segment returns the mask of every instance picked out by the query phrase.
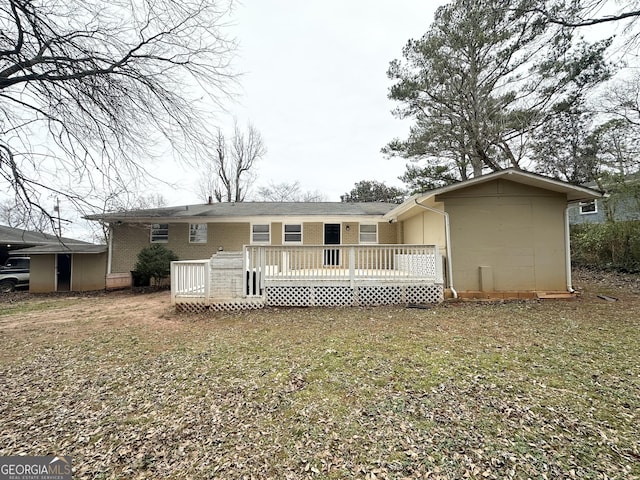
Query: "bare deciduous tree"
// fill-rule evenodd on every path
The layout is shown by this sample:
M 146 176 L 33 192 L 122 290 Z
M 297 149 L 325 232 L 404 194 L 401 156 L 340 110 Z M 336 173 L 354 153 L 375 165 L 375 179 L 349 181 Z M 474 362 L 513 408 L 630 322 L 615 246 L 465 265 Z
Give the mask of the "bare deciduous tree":
M 10 227 L 41 232 L 46 232 L 53 233 L 55 230 L 51 216 L 43 214 L 39 209 L 34 210 L 28 203 L 21 202 L 19 198 L 17 201 L 10 200 L 6 200 L 0 203 L 0 223 Z
M 210 157 L 200 162 L 201 176 L 198 187 L 202 199 L 207 202 L 210 196 L 220 202 L 240 202 L 244 201 L 251 186 L 255 180 L 255 174 L 254 169 L 257 161 L 264 157 L 267 151 L 260 133 L 253 125 L 249 125 L 244 133 L 236 123 L 234 127 L 234 133 L 230 140 L 227 140 L 222 131 L 218 129 L 214 143 L 214 151 Z
M 0 7 L 0 180 L 24 202 L 47 214 L 40 201 L 43 192 L 64 196 L 79 205 L 90 197 L 86 189 L 98 188 L 114 191 L 134 177 L 145 177 L 145 161 L 162 152 L 165 141 L 178 153 L 193 155 L 200 151 L 203 140 L 204 108 L 195 101 L 207 94 L 209 102 L 219 103 L 228 95 L 233 76 L 230 69 L 230 58 L 235 45 L 222 34 L 223 23 L 230 7 L 226 0 L 66 0 L 6 0 Z M 79 184 L 86 188 L 80 194 Z
M 269 182 L 269 185 L 258 188 L 256 199 L 260 201 L 281 202 L 321 202 L 326 201 L 326 195 L 318 190 L 314 191 L 303 191 L 298 181 L 291 183 L 284 182 L 280 183 Z

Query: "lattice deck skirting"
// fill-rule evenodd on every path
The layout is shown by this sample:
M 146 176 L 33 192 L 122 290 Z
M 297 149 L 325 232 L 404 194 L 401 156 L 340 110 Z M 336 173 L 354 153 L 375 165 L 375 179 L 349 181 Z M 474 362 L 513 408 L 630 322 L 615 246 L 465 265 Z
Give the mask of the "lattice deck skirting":
M 265 303 L 269 306 L 366 306 L 387 305 L 411 303 L 441 303 L 444 299 L 444 290 L 442 285 L 396 285 L 362 286 L 351 287 L 345 286 L 270 286 L 265 288 Z
M 198 313 L 202 313 L 208 311 L 233 311 L 259 309 L 263 308 L 266 305 L 262 299 L 256 299 L 254 300 L 249 300 L 235 301 L 231 300 L 227 301 L 214 303 L 207 305 L 203 303 L 191 303 L 176 301 L 175 307 L 177 311 L 181 312 Z
M 300 307 L 372 306 L 416 303 L 441 303 L 444 299 L 444 290 L 442 285 L 374 285 L 350 287 L 346 286 L 269 286 L 265 288 L 265 298 L 242 298 L 219 301 L 207 304 L 202 300 L 193 298 L 187 299 L 176 299 L 176 311 L 198 313 L 209 311 L 231 311 L 259 309 L 265 306 Z

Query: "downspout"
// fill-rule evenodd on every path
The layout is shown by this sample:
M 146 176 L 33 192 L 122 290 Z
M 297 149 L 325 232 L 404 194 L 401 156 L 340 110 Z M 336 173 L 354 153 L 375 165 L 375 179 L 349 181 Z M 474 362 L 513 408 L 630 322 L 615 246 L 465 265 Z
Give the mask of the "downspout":
M 564 211 L 565 231 L 565 267 L 566 271 L 567 291 L 574 294 L 575 290 L 572 287 L 571 259 L 570 242 L 569 210 L 569 206 L 568 204 Z
M 112 272 L 112 260 L 113 238 L 113 228 L 111 224 L 109 224 L 108 237 L 108 248 L 107 269 L 107 275 L 111 274 Z
M 420 204 L 415 198 L 414 200 L 415 204 L 420 207 L 427 210 L 444 216 L 445 222 L 445 232 L 447 251 L 447 267 L 448 286 L 452 293 L 454 298 L 456 299 L 458 298 L 458 294 L 453 285 L 452 257 L 452 251 L 450 237 L 450 229 L 449 216 L 446 211 L 439 210 Z

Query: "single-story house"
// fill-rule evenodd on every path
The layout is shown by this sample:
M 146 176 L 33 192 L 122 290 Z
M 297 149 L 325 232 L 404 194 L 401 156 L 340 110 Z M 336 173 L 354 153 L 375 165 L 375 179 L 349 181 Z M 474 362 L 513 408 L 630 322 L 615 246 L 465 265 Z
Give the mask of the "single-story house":
M 569 211 L 569 221 L 571 225 L 590 223 L 604 223 L 608 221 L 640 221 L 640 174 L 626 176 L 624 183 L 609 182 L 604 184 L 605 195 L 601 198 L 579 202 L 570 206 Z M 586 185 L 591 188 L 597 188 L 596 183 Z
M 138 252 L 151 243 L 163 243 L 177 254 L 181 261 L 174 263 L 172 271 L 172 301 L 178 305 L 196 304 L 217 308 L 248 308 L 265 305 L 360 305 L 440 301 L 445 296 L 530 298 L 537 295 L 572 291 L 567 206 L 600 198 L 600 192 L 516 169 L 507 169 L 416 195 L 401 204 L 320 202 L 300 203 L 245 202 L 196 205 L 96 214 L 86 218 L 108 223 L 110 231 L 107 275 L 124 275 L 133 269 Z

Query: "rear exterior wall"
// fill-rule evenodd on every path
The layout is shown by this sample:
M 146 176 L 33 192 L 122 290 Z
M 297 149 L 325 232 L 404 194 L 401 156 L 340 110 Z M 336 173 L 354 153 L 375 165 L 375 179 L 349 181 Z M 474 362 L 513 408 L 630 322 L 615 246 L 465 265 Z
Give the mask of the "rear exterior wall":
M 567 291 L 564 212 L 567 202 L 565 195 L 500 179 L 437 197 L 439 201 L 444 201 L 446 210 L 450 215 L 454 287 L 460 291 Z
M 71 291 L 90 291 L 101 290 L 105 288 L 106 261 L 107 255 L 105 252 L 100 254 L 72 254 L 71 263 Z M 56 291 L 56 254 L 39 254 L 31 256 L 30 277 L 29 291 L 32 293 L 47 293 Z
M 250 244 L 251 236 L 251 225 L 248 221 L 240 223 L 207 223 L 207 242 L 202 244 L 189 243 L 189 223 L 169 223 L 168 228 L 168 241 L 164 245 L 175 253 L 180 260 L 208 259 L 219 250 L 228 251 L 241 251 L 244 245 Z M 111 273 L 127 273 L 134 270 L 138 254 L 142 249 L 151 245 L 149 224 L 124 224 L 112 225 L 112 250 Z M 303 222 L 303 245 L 320 245 L 324 243 L 324 222 Z M 397 224 L 390 224 L 386 222 L 378 222 L 378 244 L 398 244 Z M 359 244 L 359 222 L 342 221 L 341 230 L 341 244 Z M 271 222 L 271 245 L 283 245 L 283 222 Z

